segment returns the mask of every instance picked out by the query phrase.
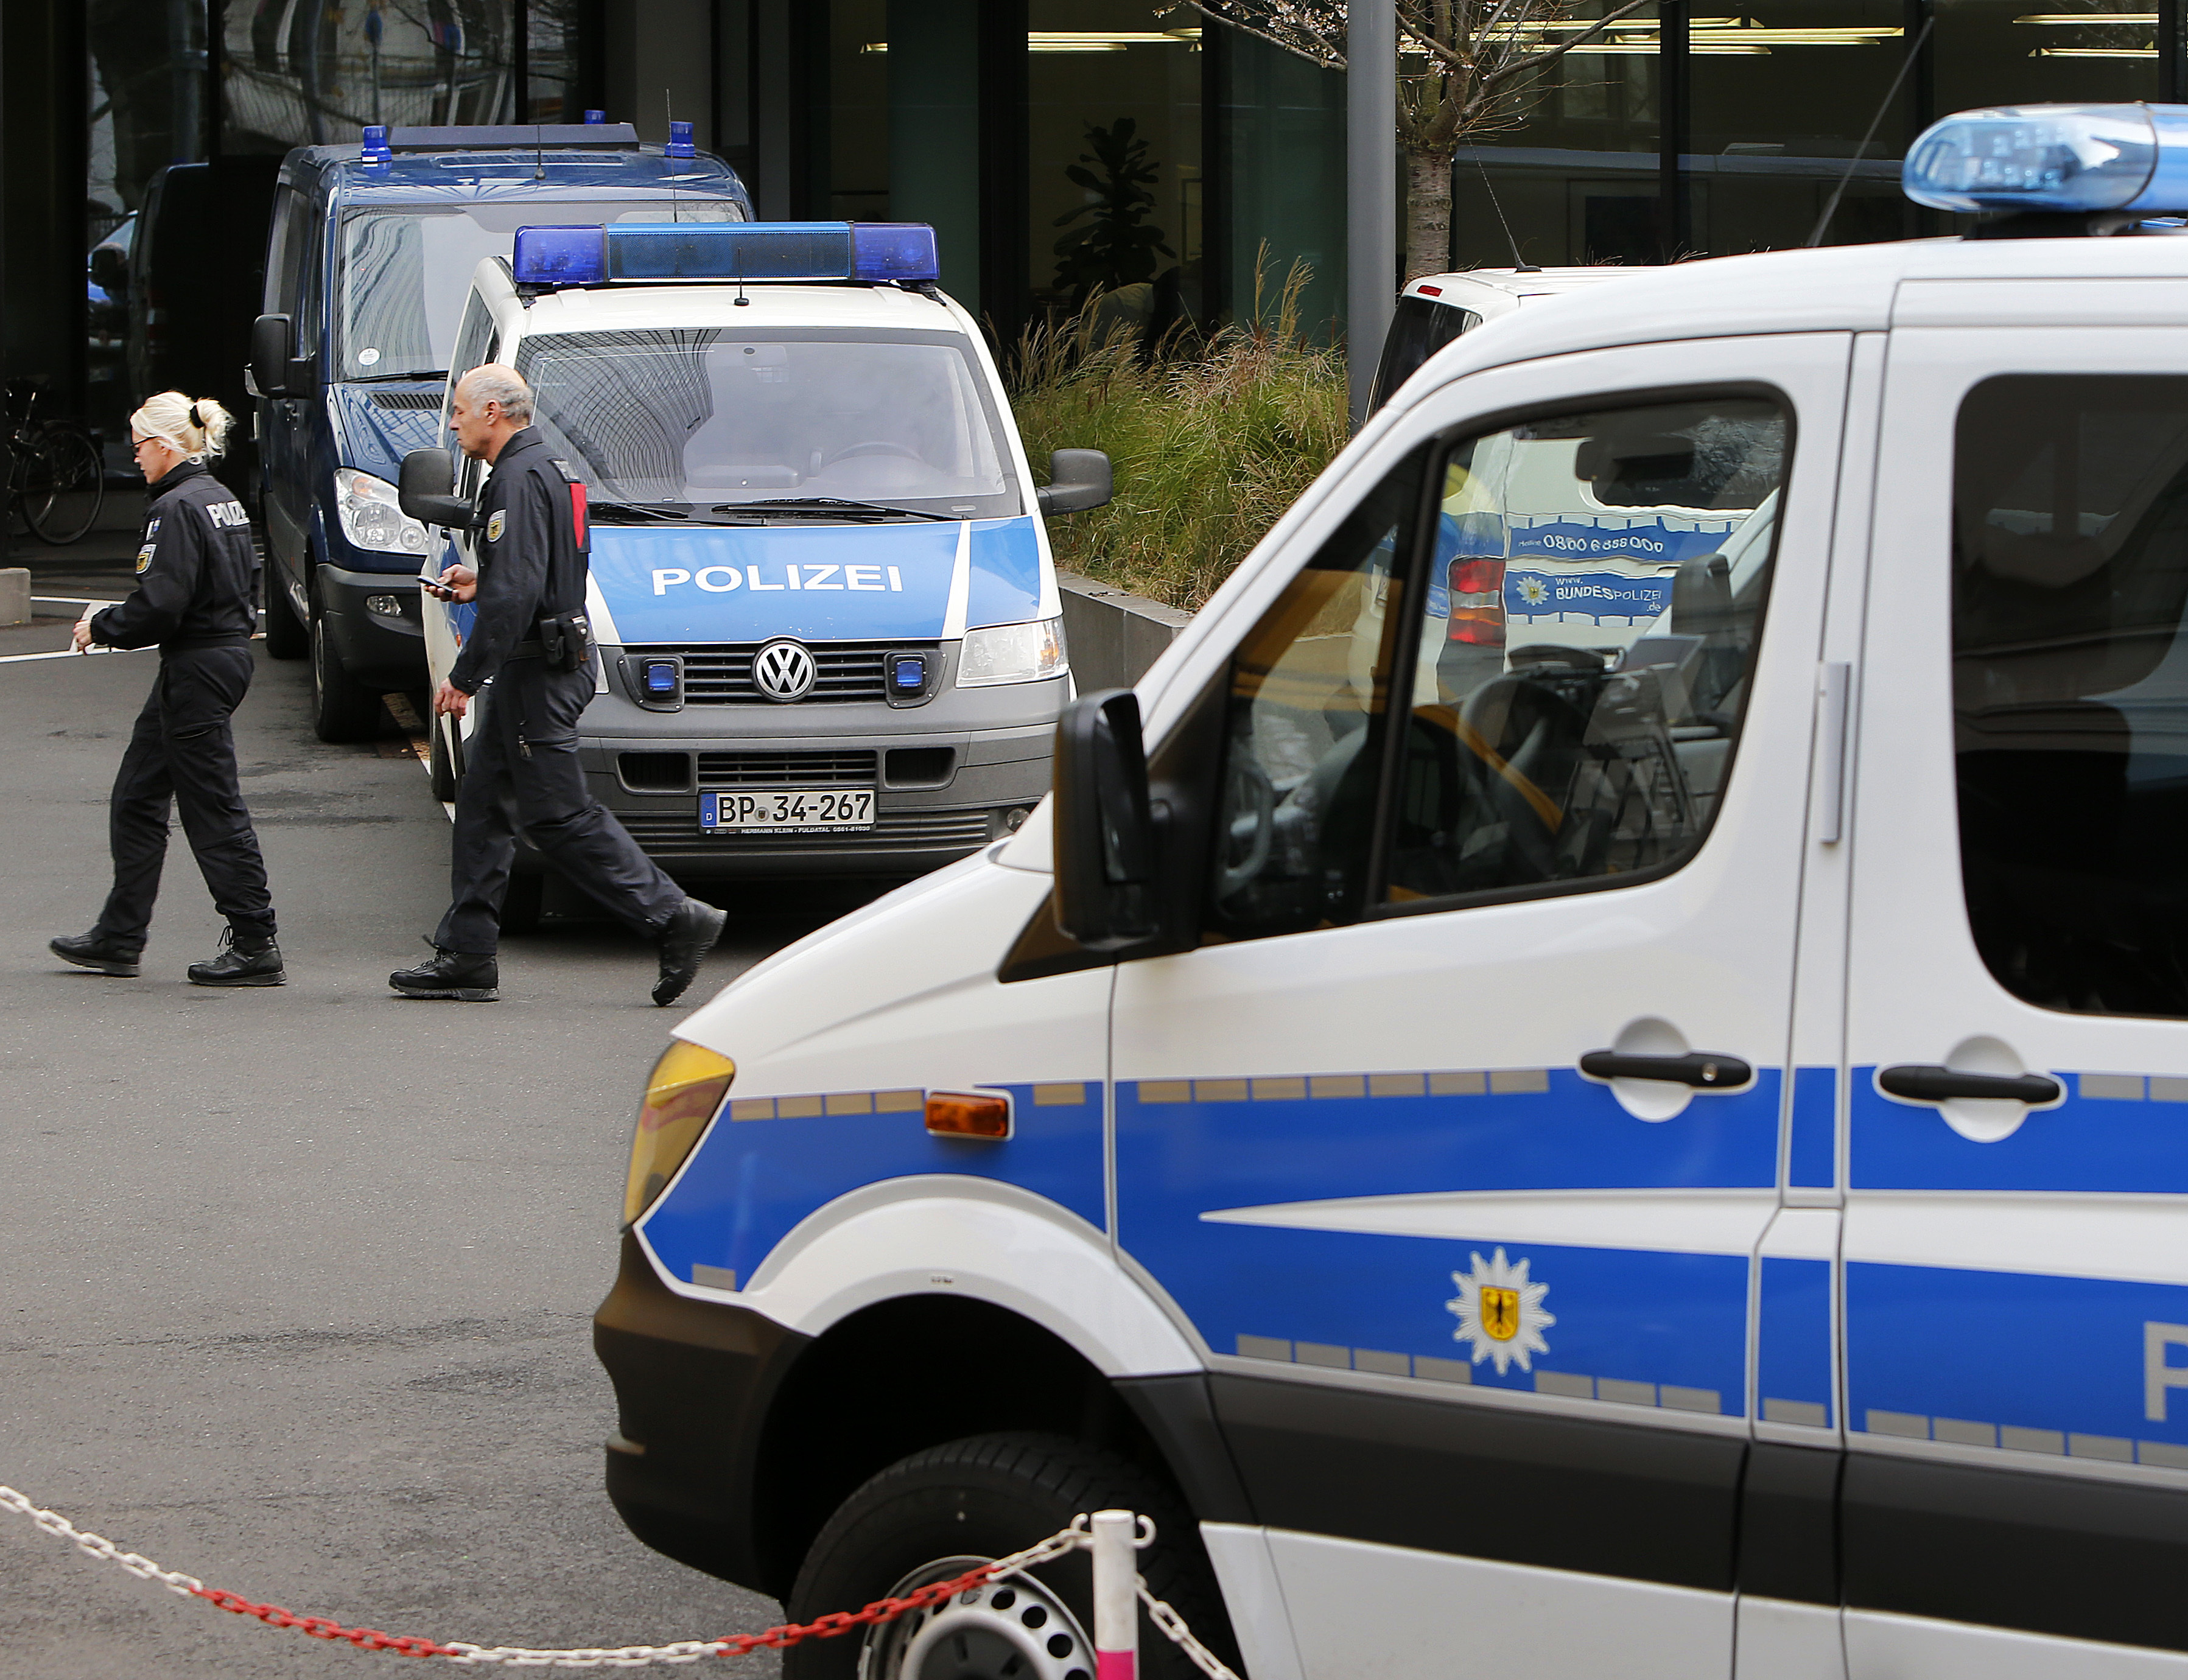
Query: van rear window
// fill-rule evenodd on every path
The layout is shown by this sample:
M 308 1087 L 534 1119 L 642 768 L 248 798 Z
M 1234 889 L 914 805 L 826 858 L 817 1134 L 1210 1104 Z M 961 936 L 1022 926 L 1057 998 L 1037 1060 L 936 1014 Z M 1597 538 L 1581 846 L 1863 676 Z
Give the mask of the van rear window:
M 1956 773 L 1965 894 L 1975 942 L 1992 974 L 2011 993 L 2037 1006 L 2093 1014 L 2188 1017 L 2188 871 L 2182 868 L 2188 803 L 2188 377 L 2015 375 L 1980 383 L 1964 401 L 1957 423 L 1953 549 L 1953 633 Z

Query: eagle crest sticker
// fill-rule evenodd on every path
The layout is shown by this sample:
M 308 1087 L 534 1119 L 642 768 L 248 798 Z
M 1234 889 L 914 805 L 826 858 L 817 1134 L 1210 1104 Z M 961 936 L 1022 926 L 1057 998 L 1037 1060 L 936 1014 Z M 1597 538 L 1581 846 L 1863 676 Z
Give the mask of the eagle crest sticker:
M 490 542 L 498 542 L 504 533 L 506 521 L 505 510 L 496 510 L 490 516 L 486 527 L 487 538 Z
M 1531 1371 L 1531 1355 L 1550 1351 L 1540 1332 L 1557 1323 L 1556 1317 L 1541 1307 L 1549 1286 L 1529 1280 L 1531 1261 L 1525 1258 L 1513 1265 L 1500 1246 L 1486 1263 L 1478 1253 L 1471 1254 L 1472 1272 L 1451 1274 L 1459 1293 L 1444 1305 L 1458 1318 L 1454 1339 L 1471 1345 L 1473 1363 L 1492 1360 L 1500 1376 L 1515 1361 L 1522 1371 Z

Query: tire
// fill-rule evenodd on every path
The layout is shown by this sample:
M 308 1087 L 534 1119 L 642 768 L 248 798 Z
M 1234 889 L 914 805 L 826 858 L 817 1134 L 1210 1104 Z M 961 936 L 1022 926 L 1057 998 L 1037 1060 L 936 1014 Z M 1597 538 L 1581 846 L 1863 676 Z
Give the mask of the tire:
M 42 433 L 24 485 L 22 509 L 31 532 L 48 545 L 65 545 L 80 539 L 97 520 L 104 499 L 104 464 L 98 449 L 87 436 L 70 427 L 52 427 Z
M 291 602 L 278 563 L 269 561 L 262 569 L 267 652 L 270 657 L 279 660 L 292 660 L 306 657 L 310 652 L 310 635 L 307 624 L 298 617 Z
M 1078 1514 L 1126 1508 L 1153 1518 L 1155 1543 L 1140 1554 L 1142 1572 L 1154 1595 L 1170 1602 L 1209 1647 L 1232 1661 L 1229 1626 L 1194 1524 L 1174 1491 L 1127 1458 L 1068 1438 L 1027 1433 L 983 1435 L 925 1450 L 898 1463 L 859 1487 L 826 1523 L 805 1559 L 787 1605 L 791 1621 L 802 1622 L 961 1574 L 977 1562 L 1021 1549 L 1069 1525 Z M 1036 1582 L 1017 1577 L 891 1624 L 793 1646 L 783 1654 L 784 1680 L 1091 1680 L 1097 1666 L 1086 1635 L 1091 1626 L 1091 1563 L 1083 1549 L 1039 1567 Z M 1152 1680 L 1197 1680 L 1198 1673 L 1181 1651 L 1153 1627 L 1142 1610 L 1139 1671 Z M 924 1637 L 933 1647 L 916 1676 L 906 1665 Z
M 502 933 L 527 934 L 539 931 L 544 916 L 545 879 L 544 871 L 519 868 L 511 870 L 499 922 Z
M 448 736 L 453 723 L 433 716 L 426 713 L 430 733 L 428 764 L 432 797 L 443 803 L 453 802 L 456 796 L 458 776 Z
M 308 630 L 313 683 L 313 719 L 316 735 L 324 741 L 340 743 L 368 741 L 380 733 L 381 708 L 379 693 L 358 684 L 341 664 L 328 641 L 324 615 L 314 610 Z

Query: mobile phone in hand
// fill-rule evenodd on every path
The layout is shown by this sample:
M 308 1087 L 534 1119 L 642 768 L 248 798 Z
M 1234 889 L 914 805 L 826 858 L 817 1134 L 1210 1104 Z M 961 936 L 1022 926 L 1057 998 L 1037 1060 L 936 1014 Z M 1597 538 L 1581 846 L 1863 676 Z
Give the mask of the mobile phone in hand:
M 454 591 L 441 583 L 435 577 L 421 572 L 418 579 L 423 589 L 436 599 L 445 601 L 455 599 Z

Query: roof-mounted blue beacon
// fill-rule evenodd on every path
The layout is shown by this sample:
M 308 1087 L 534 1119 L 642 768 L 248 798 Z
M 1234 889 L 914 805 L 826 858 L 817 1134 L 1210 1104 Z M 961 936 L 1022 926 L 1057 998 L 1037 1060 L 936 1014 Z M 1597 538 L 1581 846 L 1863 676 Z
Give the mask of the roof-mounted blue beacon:
M 852 282 L 922 286 L 939 279 L 934 229 L 925 224 L 816 223 L 708 223 L 522 227 L 515 236 L 511 272 L 519 286 L 542 290 L 618 283 L 742 282 Z
M 1961 212 L 2017 212 L 2046 217 L 2188 212 L 2188 105 L 2136 104 L 2002 106 L 1959 113 L 1936 122 L 1915 141 L 1903 166 L 1903 187 L 1909 198 L 1928 207 Z

